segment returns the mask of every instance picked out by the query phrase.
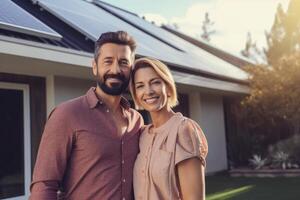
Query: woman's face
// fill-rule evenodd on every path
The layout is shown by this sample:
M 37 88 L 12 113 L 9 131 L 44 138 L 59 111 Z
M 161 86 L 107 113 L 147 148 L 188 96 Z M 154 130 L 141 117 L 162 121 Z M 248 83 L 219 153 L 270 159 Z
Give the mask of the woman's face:
M 137 103 L 146 110 L 150 112 L 155 112 L 159 111 L 164 108 L 167 108 L 168 90 L 168 88 L 166 84 L 162 79 L 154 70 L 152 67 L 147 67 L 145 68 L 141 68 L 137 70 L 134 76 L 134 88 L 136 93 Z

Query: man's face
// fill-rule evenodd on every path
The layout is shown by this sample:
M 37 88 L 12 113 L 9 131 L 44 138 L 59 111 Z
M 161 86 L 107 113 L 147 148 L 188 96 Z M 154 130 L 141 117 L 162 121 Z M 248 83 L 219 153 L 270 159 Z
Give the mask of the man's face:
M 133 62 L 132 53 L 129 46 L 125 45 L 121 45 L 112 43 L 103 44 L 99 50 L 100 52 L 97 62 L 93 61 L 93 74 L 96 76 L 98 85 L 104 92 L 110 95 L 118 96 L 127 89 L 129 83 L 132 65 Z

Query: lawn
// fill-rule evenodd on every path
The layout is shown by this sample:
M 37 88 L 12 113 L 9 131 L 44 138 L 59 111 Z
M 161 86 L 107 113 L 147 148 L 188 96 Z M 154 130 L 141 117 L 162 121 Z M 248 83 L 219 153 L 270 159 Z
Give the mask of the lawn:
M 206 176 L 206 200 L 300 200 L 300 177 L 287 178 L 283 177 L 275 178 L 257 178 L 235 177 L 231 177 L 227 175 L 216 175 L 212 176 Z

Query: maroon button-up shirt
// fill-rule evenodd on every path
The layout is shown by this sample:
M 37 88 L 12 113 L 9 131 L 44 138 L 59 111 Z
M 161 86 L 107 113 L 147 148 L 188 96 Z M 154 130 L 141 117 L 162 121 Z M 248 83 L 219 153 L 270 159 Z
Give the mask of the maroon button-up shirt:
M 66 102 L 58 106 L 52 113 L 46 124 L 40 146 L 34 171 L 31 187 L 31 200 L 52 199 L 56 199 L 56 193 L 59 187 L 63 188 L 67 199 L 84 200 L 96 199 L 97 200 L 108 200 L 133 199 L 133 190 L 132 186 L 133 170 L 134 163 L 139 150 L 138 144 L 139 142 L 140 129 L 143 124 L 142 116 L 134 110 L 130 108 L 128 103 L 123 97 L 121 100 L 121 105 L 128 120 L 128 127 L 126 133 L 122 136 L 118 136 L 116 127 L 106 105 L 95 95 L 95 88 L 91 88 L 86 95 Z

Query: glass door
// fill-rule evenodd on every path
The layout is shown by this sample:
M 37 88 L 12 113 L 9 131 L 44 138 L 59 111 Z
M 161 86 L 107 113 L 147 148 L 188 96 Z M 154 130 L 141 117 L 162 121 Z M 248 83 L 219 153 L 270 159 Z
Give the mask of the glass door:
M 30 114 L 29 91 L 29 86 L 25 84 L 18 84 L 14 83 L 0 82 L 0 137 L 1 135 L 0 144 L 0 200 L 19 200 L 28 199 L 31 176 L 30 127 Z

